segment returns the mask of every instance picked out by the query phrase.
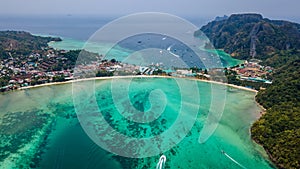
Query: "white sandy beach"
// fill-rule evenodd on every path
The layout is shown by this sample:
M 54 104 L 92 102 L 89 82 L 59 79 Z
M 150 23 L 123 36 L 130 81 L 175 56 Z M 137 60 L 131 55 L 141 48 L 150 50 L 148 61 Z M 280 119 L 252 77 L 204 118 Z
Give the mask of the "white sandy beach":
M 208 80 L 192 78 L 182 77 L 164 76 L 153 75 L 149 76 L 145 75 L 134 75 L 130 76 L 119 76 L 101 77 L 97 77 L 81 79 L 67 81 L 61 82 L 56 82 L 41 84 L 39 85 L 22 87 L 18 88 L 18 90 L 22 90 L 26 89 L 42 87 L 47 86 L 55 85 L 66 84 L 76 82 L 94 80 L 103 80 L 109 79 L 128 78 L 183 78 L 191 80 L 193 80 L 210 83 L 223 85 L 239 89 L 244 90 L 245 90 L 257 93 L 258 91 L 256 90 L 241 86 L 220 82 Z

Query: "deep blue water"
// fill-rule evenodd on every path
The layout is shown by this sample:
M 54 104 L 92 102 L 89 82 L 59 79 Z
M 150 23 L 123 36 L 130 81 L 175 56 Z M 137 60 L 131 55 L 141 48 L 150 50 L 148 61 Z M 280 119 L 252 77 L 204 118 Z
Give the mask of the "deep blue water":
M 62 17 L 33 17 L 25 16 L 21 17 L 13 16 L 0 16 L 0 30 L 19 30 L 28 31 L 35 34 L 55 35 L 56 36 L 72 38 L 80 40 L 86 40 L 90 36 L 98 29 L 113 19 L 108 17 L 104 18 L 94 17 L 71 17 L 73 16 L 67 17 L 68 16 Z
M 107 17 L 95 16 L 0 16 L 0 30 L 19 30 L 26 31 L 30 32 L 34 34 L 53 35 L 62 37 L 75 39 L 80 40 L 86 40 L 96 31 L 102 27 L 106 24 L 121 16 L 116 17 L 111 16 Z M 188 20 L 198 27 L 200 27 L 211 19 L 204 19 L 200 17 L 198 18 L 183 18 Z

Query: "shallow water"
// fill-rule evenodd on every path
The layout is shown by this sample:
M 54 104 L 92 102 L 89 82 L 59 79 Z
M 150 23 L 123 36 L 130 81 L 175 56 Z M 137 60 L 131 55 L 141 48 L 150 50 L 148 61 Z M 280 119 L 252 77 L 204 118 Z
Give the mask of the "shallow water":
M 30 89 L 7 93 L 0 96 L 0 118 L 6 115 L 19 114 L 15 112 L 22 112 L 27 113 L 31 111 L 36 112 L 36 118 L 40 118 L 41 114 L 48 114 L 47 119 L 43 128 L 34 121 L 28 124 L 36 126 L 37 131 L 30 128 L 28 130 L 32 130 L 31 135 L 35 135 L 39 141 L 31 141 L 34 137 L 24 136 L 23 143 L 20 149 L 24 146 L 29 146 L 32 151 L 22 151 L 16 152 L 14 157 L 10 157 L 0 161 L 0 166 L 5 168 L 20 168 L 28 166 L 34 166 L 38 168 L 108 168 L 112 169 L 127 168 L 155 168 L 160 156 L 158 155 L 151 157 L 137 159 L 121 157 L 106 151 L 93 142 L 83 130 L 77 118 L 72 97 L 72 84 L 64 84 Z M 206 168 L 241 168 L 242 165 L 246 168 L 257 168 L 266 169 L 271 167 L 264 151 L 250 139 L 249 128 L 251 124 L 258 118 L 260 110 L 254 100 L 255 93 L 236 89 L 227 90 L 226 103 L 222 118 L 215 132 L 205 143 L 201 144 L 198 142 L 199 134 L 202 129 L 206 119 L 211 100 L 211 83 L 197 82 L 200 96 L 200 107 L 195 124 L 185 138 L 173 148 L 163 153 L 167 157 L 166 168 L 189 168 L 193 169 Z M 111 84 L 111 80 L 98 80 L 95 84 L 95 91 L 96 100 L 103 113 L 110 124 L 115 129 L 124 134 L 136 137 L 148 137 L 151 135 L 157 135 L 164 132 L 168 128 L 170 128 L 178 115 L 181 99 L 177 84 L 174 79 L 151 78 L 145 78 L 143 79 L 133 79 L 130 86 L 128 96 L 118 98 L 120 102 L 130 98 L 130 103 L 122 106 L 129 108 L 134 108 L 145 112 L 150 109 L 153 105 L 167 101 L 165 109 L 157 109 L 163 111 L 158 121 L 165 119 L 165 125 L 154 125 L 157 123 L 148 123 L 134 127 L 128 128 L 132 122 L 124 121 L 116 108 L 119 102 L 112 99 Z M 164 91 L 165 97 L 157 98 L 157 102 L 149 100 L 149 93 L 157 88 Z M 3 146 L 3 142 L 0 148 L 11 149 L 11 146 Z M 145 128 L 150 129 L 145 133 L 140 132 Z M 221 90 L 226 90 L 224 86 L 219 86 Z M 187 88 L 180 90 L 190 90 Z M 22 117 L 17 115 L 15 118 Z

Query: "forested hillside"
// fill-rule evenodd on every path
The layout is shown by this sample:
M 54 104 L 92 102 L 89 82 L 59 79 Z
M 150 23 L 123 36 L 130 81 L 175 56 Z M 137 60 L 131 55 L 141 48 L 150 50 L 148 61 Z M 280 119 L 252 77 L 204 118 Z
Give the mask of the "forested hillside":
M 49 46 L 46 44 L 51 41 L 61 41 L 61 39 L 60 38 L 46 37 L 35 36 L 30 34 L 30 33 L 22 31 L 0 31 L 0 59 L 5 59 L 9 57 L 14 54 L 15 55 L 27 55 L 31 53 L 32 51 L 37 50 L 41 50 L 41 48 Z
M 300 145 L 299 147 L 300 140 L 300 77 L 299 79 L 300 71 L 300 52 L 294 53 L 283 52 L 281 56 L 280 54 L 274 56 L 272 60 L 273 62 L 268 61 L 267 63 L 271 64 L 277 67 L 277 71 L 273 75 L 274 83 L 264 91 L 260 91 L 256 97 L 257 101 L 267 109 L 267 113 L 260 118 L 260 120 L 255 123 L 252 128 L 252 135 L 253 139 L 262 144 L 267 150 L 271 156 L 272 160 L 276 162 L 281 168 L 300 168 Z M 279 62 L 283 59 L 290 59 L 287 61 Z
M 252 127 L 251 130 L 252 138 L 266 149 L 270 157 L 276 164 L 279 168 L 300 169 L 300 76 L 300 28 L 299 24 L 286 21 L 276 21 L 267 19 L 258 14 L 235 14 L 226 19 L 213 21 L 202 27 L 199 31 L 195 32 L 195 36 L 199 36 L 202 30 L 206 34 L 217 49 L 223 49 L 234 57 L 248 60 L 253 58 L 262 60 L 261 64 L 271 66 L 275 68 L 272 75 L 273 83 L 264 90 L 259 91 L 255 99 L 268 110 Z
M 213 44 L 215 48 L 219 49 L 223 49 L 234 57 L 240 59 L 247 59 L 250 57 L 263 60 L 268 58 L 269 54 L 281 50 L 295 49 L 300 49 L 300 31 L 299 33 L 300 26 L 299 24 L 286 21 L 281 21 L 271 20 L 264 18 L 259 14 L 233 14 L 227 19 L 222 20 L 218 21 L 213 21 L 202 27 L 199 31 L 195 32 L 195 36 L 201 35 L 201 31 L 206 34 Z

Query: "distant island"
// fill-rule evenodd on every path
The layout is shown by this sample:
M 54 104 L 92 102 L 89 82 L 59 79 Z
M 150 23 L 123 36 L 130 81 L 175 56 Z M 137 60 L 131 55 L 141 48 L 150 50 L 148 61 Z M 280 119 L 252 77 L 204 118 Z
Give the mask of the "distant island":
M 265 148 L 273 162 L 280 168 L 288 168 L 293 169 L 300 168 L 300 113 L 300 80 L 299 76 L 300 72 L 300 24 L 279 20 L 272 20 L 265 18 L 259 14 L 234 14 L 227 18 L 218 19 L 209 23 L 201 28 L 200 31 L 195 32 L 195 36 L 200 36 L 202 32 L 208 36 L 214 46 L 218 49 L 222 49 L 235 58 L 249 60 L 257 60 L 262 65 L 274 67 L 274 72 L 269 74 L 269 78 L 273 81 L 272 85 L 266 86 L 266 90 L 260 90 L 256 96 L 256 100 L 267 109 L 266 113 L 252 126 L 251 133 L 253 139 Z M 235 77 L 228 79 L 236 84 L 239 83 Z

